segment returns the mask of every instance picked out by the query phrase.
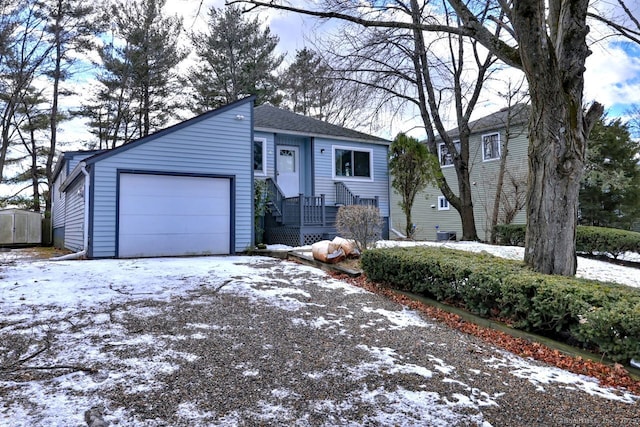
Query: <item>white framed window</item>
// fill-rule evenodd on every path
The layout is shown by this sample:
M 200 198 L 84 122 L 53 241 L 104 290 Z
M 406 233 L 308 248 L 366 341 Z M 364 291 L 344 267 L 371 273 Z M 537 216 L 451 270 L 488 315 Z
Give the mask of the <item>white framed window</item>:
M 372 150 L 367 149 L 337 146 L 332 146 L 333 156 L 333 178 L 345 178 L 373 180 L 373 155 Z
M 454 153 L 450 153 L 445 143 L 443 142 L 438 145 L 438 157 L 440 162 L 440 166 L 443 167 L 453 166 L 453 161 Z M 454 141 L 454 146 L 459 155 L 460 152 L 460 141 Z
M 254 174 L 259 175 L 266 175 L 266 148 L 267 142 L 265 138 L 254 138 L 253 148 L 254 168 Z
M 446 197 L 444 196 L 439 196 L 438 199 L 438 210 L 449 210 L 450 208 L 449 203 Z
M 488 161 L 492 160 L 499 159 L 501 154 L 500 139 L 499 133 L 494 133 L 492 134 L 482 135 L 482 149 L 483 161 Z

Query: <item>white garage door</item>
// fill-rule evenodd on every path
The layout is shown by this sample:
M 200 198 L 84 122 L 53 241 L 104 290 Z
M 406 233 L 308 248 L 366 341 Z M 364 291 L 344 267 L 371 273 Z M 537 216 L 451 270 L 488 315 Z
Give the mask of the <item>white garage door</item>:
M 231 226 L 230 207 L 231 181 L 225 178 L 215 178 L 122 173 L 120 177 L 119 208 L 119 236 L 118 257 L 170 256 L 212 254 L 230 254 Z

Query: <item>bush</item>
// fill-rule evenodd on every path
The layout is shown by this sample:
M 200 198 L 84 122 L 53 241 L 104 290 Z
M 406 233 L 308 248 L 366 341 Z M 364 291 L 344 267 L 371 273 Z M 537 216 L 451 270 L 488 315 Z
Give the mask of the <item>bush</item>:
M 639 355 L 638 350 L 640 346 L 640 300 L 633 301 L 627 300 L 619 300 L 605 307 L 594 307 L 581 316 L 580 322 L 574 329 L 574 334 L 583 342 L 597 347 L 603 353 L 613 360 L 620 361 L 628 360 Z
M 526 225 L 522 224 L 503 224 L 495 226 L 497 240 L 499 245 L 514 246 L 524 246 L 525 242 Z
M 344 237 L 354 240 L 358 249 L 361 253 L 368 249 L 381 235 L 382 219 L 378 208 L 373 206 L 353 205 L 340 207 L 337 214 L 336 223 L 336 227 L 339 233 Z
M 556 338 L 560 336 L 589 348 L 597 347 L 615 361 L 621 361 L 640 356 L 640 290 L 619 285 L 569 277 L 538 274 L 529 270 L 520 262 L 495 257 L 485 253 L 472 253 L 437 247 L 372 249 L 362 255 L 361 265 L 370 280 L 384 284 L 392 288 L 419 294 L 442 301 L 464 306 L 469 311 L 484 316 L 494 316 L 510 320 L 514 327 L 539 333 Z
M 627 251 L 631 252 L 640 253 L 640 233 L 636 232 L 610 228 L 587 226 L 577 226 L 576 252 L 595 254 L 599 254 L 603 253 L 608 254 L 616 258 Z
M 586 253 L 595 255 L 600 254 L 607 254 L 615 258 L 626 252 L 631 252 L 640 253 L 640 233 L 631 231 L 610 228 L 587 226 L 578 226 L 576 233 L 576 252 L 581 253 Z M 496 234 L 498 243 L 502 245 L 519 246 L 524 246 L 525 242 L 526 226 L 518 224 L 504 224 L 496 226 Z

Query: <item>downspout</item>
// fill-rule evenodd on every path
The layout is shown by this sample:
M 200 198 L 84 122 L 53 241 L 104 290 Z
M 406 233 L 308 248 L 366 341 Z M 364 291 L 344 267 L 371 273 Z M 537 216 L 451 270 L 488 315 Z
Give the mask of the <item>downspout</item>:
M 54 261 L 61 261 L 66 260 L 81 259 L 86 256 L 88 249 L 89 214 L 90 176 L 85 167 L 84 162 L 81 166 L 81 171 L 84 175 L 85 179 L 84 186 L 84 202 L 83 247 L 81 251 L 74 253 L 52 258 L 49 260 Z

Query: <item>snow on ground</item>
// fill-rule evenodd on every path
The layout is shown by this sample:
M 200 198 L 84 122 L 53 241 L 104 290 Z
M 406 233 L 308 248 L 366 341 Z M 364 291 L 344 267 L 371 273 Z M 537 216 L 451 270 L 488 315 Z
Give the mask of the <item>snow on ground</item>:
M 297 327 L 339 331 L 340 335 L 351 334 L 343 324 L 364 315 L 377 317 L 361 324 L 360 329 L 374 332 L 434 327 L 411 310 L 390 311 L 379 307 L 362 306 L 359 315 L 353 307 L 318 305 L 311 296 L 308 284 L 313 283 L 322 292 L 356 296 L 367 292 L 334 279 L 314 268 L 268 258 L 239 256 L 76 261 L 25 261 L 7 256 L 0 264 L 0 336 L 11 336 L 14 342 L 0 342 L 0 367 L 7 366 L 11 358 L 33 355 L 40 349 L 39 344 L 55 336 L 60 343 L 46 354 L 49 362 L 71 365 L 99 364 L 118 368 L 89 373 L 77 371 L 47 379 L 16 379 L 0 374 L 0 425 L 24 426 L 39 425 L 81 425 L 83 410 L 105 403 L 103 395 L 107 390 L 120 388 L 131 392 L 152 393 L 161 387 L 156 378 L 178 372 L 181 362 L 194 362 L 201 356 L 172 348 L 172 343 L 178 341 L 199 342 L 213 331 L 224 333 L 229 326 L 215 323 L 189 323 L 184 330 L 169 334 L 133 333 L 123 326 L 130 317 L 151 318 L 164 314 L 153 302 L 185 301 L 194 306 L 201 303 L 191 295 L 202 289 L 213 289 L 289 313 L 290 322 Z M 316 402 L 319 411 L 338 412 L 357 402 L 375 402 L 384 409 L 368 417 L 373 424 L 402 424 L 407 413 L 415 414 L 416 419 L 431 420 L 433 425 L 446 425 L 458 422 L 488 425 L 482 418 L 481 407 L 495 406 L 500 395 L 488 393 L 458 380 L 451 362 L 432 356 L 429 366 L 411 364 L 391 348 L 358 344 L 353 350 L 369 355 L 368 359 L 347 368 L 355 378 L 370 374 L 416 376 L 426 380 L 436 374 L 450 376 L 446 381 L 457 384 L 465 393 L 456 393 L 453 400 L 426 390 L 418 391 L 399 387 L 395 390 L 371 389 L 366 385 L 343 400 L 325 400 Z M 552 384 L 607 399 L 628 403 L 638 402 L 639 397 L 600 386 L 596 380 L 539 364 L 506 353 L 486 359 L 484 375 L 506 366 L 514 377 L 525 378 L 543 389 Z M 591 270 L 607 275 L 607 280 L 626 280 L 632 286 L 640 286 L 637 271 L 600 262 L 580 259 L 579 266 L 582 275 L 589 275 Z M 286 418 L 288 409 L 276 404 L 290 393 L 287 389 L 273 389 L 273 399 L 264 399 L 253 411 L 266 422 Z M 180 402 L 175 414 L 182 424 L 204 425 L 214 414 L 194 401 Z M 517 259 L 522 257 L 521 248 L 495 247 L 473 243 L 446 243 L 447 247 L 482 250 Z M 111 407 L 110 417 L 127 425 L 164 425 L 162 421 L 143 422 L 121 407 Z M 218 425 L 236 425 L 247 414 L 229 413 L 222 419 L 217 419 Z M 247 378 L 257 377 L 261 372 L 246 363 L 235 367 Z M 119 355 L 136 348 L 146 356 L 124 357 Z M 308 319 L 307 313 L 318 306 L 324 314 Z M 310 379 L 334 374 L 327 372 L 307 372 Z M 266 274 L 278 268 L 279 277 Z M 335 422 L 347 424 L 337 417 Z M 265 345 L 265 351 L 274 350 Z

